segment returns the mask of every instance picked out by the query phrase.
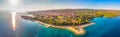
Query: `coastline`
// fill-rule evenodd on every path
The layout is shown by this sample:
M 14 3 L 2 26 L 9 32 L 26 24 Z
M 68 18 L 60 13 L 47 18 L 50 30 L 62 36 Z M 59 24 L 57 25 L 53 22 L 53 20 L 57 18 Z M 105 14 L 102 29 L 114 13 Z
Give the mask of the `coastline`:
M 45 11 L 43 10 L 43 11 L 33 11 L 33 12 L 30 12 L 28 14 L 31 14 L 26 16 L 22 16 L 24 19 L 26 19 L 26 20 L 31 20 L 40 23 L 42 25 L 48 28 L 64 29 L 64 30 L 68 30 L 74 33 L 74 34 L 76 34 L 76 35 L 84 35 L 87 31 L 84 29 L 85 27 L 90 26 L 96 23 L 90 22 L 90 20 L 94 19 L 94 18 L 98 18 L 98 17 L 112 18 L 117 16 L 120 15 L 119 12 L 117 12 L 115 11 L 116 13 L 113 13 L 112 9 L 111 11 L 108 11 L 108 10 L 93 10 L 92 8 L 91 10 L 86 9 L 86 10 L 81 10 L 81 9 L 68 9 L 66 10 L 66 9 L 63 9 L 63 10 L 47 10 Z M 69 22 L 76 22 L 77 24 L 76 25 L 74 23 L 73 24 L 71 23 L 71 24 L 67 24 L 63 26 L 62 24 L 64 23 L 69 23 Z M 54 20 L 55 25 L 52 25 L 52 24 L 47 24 L 47 23 L 53 23 Z M 85 24 L 84 22 L 90 22 L 90 23 Z M 79 23 L 83 23 L 80 26 Z M 59 25 L 58 27 L 58 24 L 61 24 L 62 26 Z M 66 26 L 66 25 L 70 25 L 70 26 Z M 102 12 L 105 12 L 105 13 L 102 13 Z M 39 20 L 42 20 L 42 21 L 39 21 Z M 44 23 L 44 22 L 47 22 L 47 23 Z M 91 12 L 89 13 L 89 11 Z M 36 12 L 35 14 L 34 12 Z M 44 22 L 41 22 L 44 21 Z M 61 24 L 62 21 L 62 24 Z M 113 14 L 111 15 L 111 14 Z M 80 21 L 78 22 L 78 21 Z M 56 23 L 58 23 L 56 24 Z M 61 12 L 62 11 L 62 12 Z M 102 11 L 102 12 L 101 11 Z M 77 18 L 76 17 L 77 17 Z M 83 24 L 83 25 L 82 25 Z
M 35 21 L 43 25 L 48 28 L 55 28 L 66 29 L 72 32 L 77 35 L 83 35 L 87 32 L 86 31 L 84 28 L 91 25 L 96 24 L 92 22 L 93 23 L 83 24 L 85 25 L 76 26 L 74 26 L 78 28 L 77 29 L 72 26 L 58 26 L 47 24 L 39 21 Z

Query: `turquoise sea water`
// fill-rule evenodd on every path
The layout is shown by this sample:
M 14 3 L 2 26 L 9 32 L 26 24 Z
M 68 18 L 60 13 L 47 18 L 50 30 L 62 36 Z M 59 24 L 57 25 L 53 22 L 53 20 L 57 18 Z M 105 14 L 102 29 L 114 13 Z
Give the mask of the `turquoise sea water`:
M 66 30 L 57 29 L 51 28 L 47 28 L 36 22 L 34 22 L 27 20 L 20 20 L 22 21 L 21 24 L 25 24 L 26 27 L 25 28 L 23 31 L 24 36 L 22 37 L 31 37 L 28 35 L 32 35 L 34 37 L 120 37 L 120 17 L 111 18 L 107 18 L 99 17 L 101 18 L 96 18 L 93 20 L 91 20 L 97 24 L 95 24 L 93 25 L 85 28 L 87 31 L 88 32 L 84 35 L 75 35 L 71 32 Z
M 16 23 L 17 27 L 17 30 L 16 31 L 12 31 L 11 23 L 9 22 L 12 21 L 8 19 L 10 19 L 10 16 L 8 15 L 4 15 L 6 16 L 0 16 L 0 37 L 120 37 L 120 15 L 119 17 L 111 18 L 104 18 L 102 17 L 96 18 L 93 20 L 91 20 L 97 24 L 95 24 L 93 25 L 85 28 L 86 31 L 87 29 L 87 33 L 84 35 L 75 35 L 71 32 L 67 30 L 58 29 L 52 28 L 47 28 L 36 22 L 28 20 L 25 20 L 20 17 L 19 18 L 18 20 L 17 18 L 17 25 Z
M 95 24 L 93 25 L 86 28 L 84 28 L 88 31 L 85 37 L 120 37 L 120 15 L 119 17 L 111 18 L 101 18 L 103 17 L 99 18 L 95 18 L 94 20 L 91 20 L 97 24 Z

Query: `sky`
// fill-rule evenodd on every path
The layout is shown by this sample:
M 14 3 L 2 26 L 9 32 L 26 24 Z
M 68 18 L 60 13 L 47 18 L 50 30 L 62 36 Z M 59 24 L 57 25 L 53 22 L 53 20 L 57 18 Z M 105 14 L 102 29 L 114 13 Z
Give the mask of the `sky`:
M 30 11 L 43 10 L 56 9 L 83 9 L 81 8 L 90 9 L 109 9 L 116 10 L 120 10 L 120 0 L 18 0 L 19 2 L 19 4 L 17 6 L 13 7 L 10 6 L 8 2 L 8 0 L 0 0 L 0 10 L 9 10 L 22 11 Z M 14 8 L 14 9 L 13 10 L 13 8 Z

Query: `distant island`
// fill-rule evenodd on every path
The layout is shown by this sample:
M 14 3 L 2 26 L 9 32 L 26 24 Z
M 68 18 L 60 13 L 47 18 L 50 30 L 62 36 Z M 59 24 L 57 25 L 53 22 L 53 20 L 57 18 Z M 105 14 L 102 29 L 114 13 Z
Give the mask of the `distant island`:
M 32 11 L 28 12 L 28 15 L 22 15 L 21 17 L 27 20 L 29 20 L 36 21 L 45 26 L 49 28 L 49 27 L 54 28 L 66 29 L 71 31 L 75 34 L 78 35 L 82 35 L 86 33 L 86 29 L 85 31 L 84 28 L 93 24 L 96 24 L 93 22 L 91 22 L 92 19 L 100 17 L 111 18 L 116 17 L 120 15 L 120 11 L 118 10 L 102 10 L 88 9 L 53 9 L 55 10 L 50 10 L 36 11 Z

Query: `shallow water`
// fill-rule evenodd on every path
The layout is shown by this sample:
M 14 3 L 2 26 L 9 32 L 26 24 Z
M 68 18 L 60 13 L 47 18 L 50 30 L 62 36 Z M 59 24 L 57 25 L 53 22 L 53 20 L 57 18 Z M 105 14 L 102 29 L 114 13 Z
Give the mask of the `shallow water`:
M 107 18 L 99 17 L 101 18 L 96 18 L 93 20 L 91 20 L 97 24 L 94 24 L 94 25 L 84 28 L 88 31 L 87 32 L 85 35 L 81 36 L 75 35 L 71 32 L 66 30 L 57 29 L 51 28 L 47 28 L 43 26 L 36 22 L 34 22 L 27 20 L 23 20 L 25 25 L 26 23 L 27 25 L 25 31 L 24 29 L 25 32 L 23 33 L 28 35 L 29 32 L 26 31 L 33 30 L 30 32 L 33 32 L 35 34 L 32 36 L 39 37 L 119 37 L 120 32 L 118 31 L 120 31 L 119 26 L 120 28 L 120 17 L 111 18 Z M 28 25 L 29 25 L 29 26 L 28 27 Z M 33 25 L 34 25 L 34 26 L 33 27 Z M 32 28 L 31 29 L 31 27 L 32 27 Z M 36 30 L 36 31 L 35 32 L 35 30 Z M 115 31 L 115 32 L 114 33 L 114 31 Z M 33 33 L 31 33 L 31 34 L 32 34 Z M 25 36 L 26 36 L 26 35 L 25 34 Z
M 96 18 L 93 20 L 91 20 L 97 24 L 95 24 L 93 25 L 85 28 L 87 31 L 88 32 L 84 35 L 75 35 L 71 32 L 67 30 L 58 29 L 52 28 L 47 28 L 36 22 L 28 20 L 25 20 L 20 17 L 16 17 L 18 18 L 17 21 L 17 25 L 16 23 L 17 27 L 17 31 L 12 31 L 11 22 L 10 23 L 11 19 L 10 21 L 10 15 L 6 15 L 2 14 L 0 17 L 0 37 L 120 37 L 119 34 L 120 34 L 119 30 L 120 32 L 120 17 L 111 18 L 107 18 L 99 17 L 101 18 Z

